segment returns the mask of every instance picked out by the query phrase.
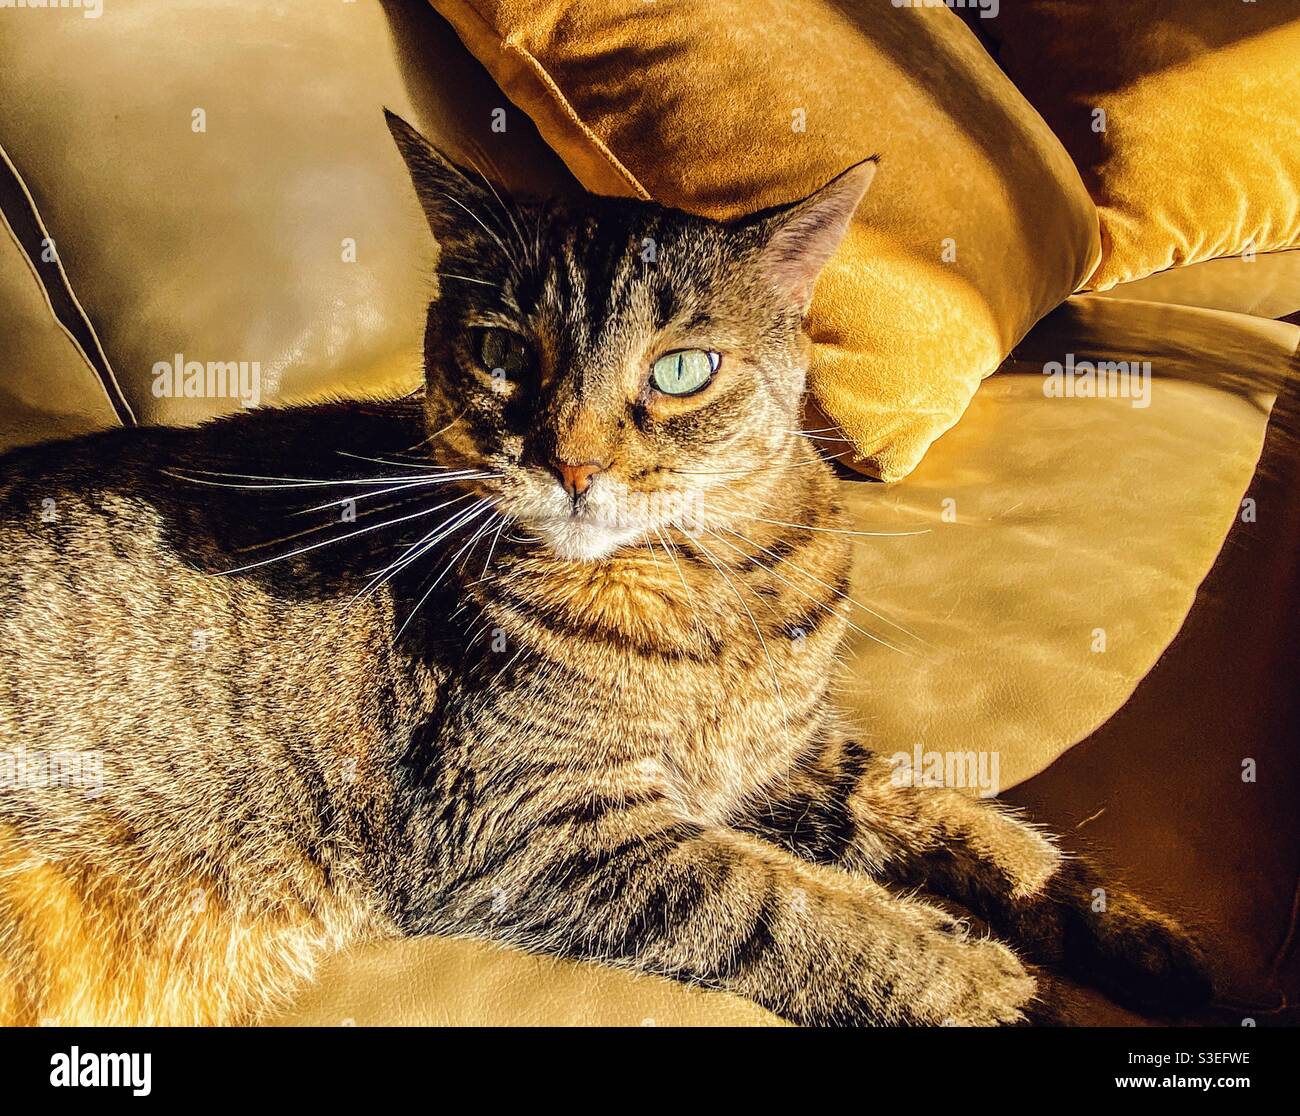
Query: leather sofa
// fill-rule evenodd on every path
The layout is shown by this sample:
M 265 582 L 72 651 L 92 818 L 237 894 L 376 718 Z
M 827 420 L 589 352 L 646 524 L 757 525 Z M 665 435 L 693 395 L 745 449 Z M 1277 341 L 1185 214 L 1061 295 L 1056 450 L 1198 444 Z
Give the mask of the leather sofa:
M 1210 940 L 1222 996 L 1207 1020 L 1292 1022 L 1300 972 L 1294 927 L 1300 896 L 1300 767 L 1293 754 L 1300 718 L 1300 455 L 1294 442 L 1300 311 L 1300 250 L 1255 259 L 1206 261 L 1070 300 L 1035 326 L 910 477 L 888 486 L 846 474 L 843 492 L 858 530 L 889 533 L 857 544 L 854 595 L 919 638 L 900 651 L 858 638 L 843 661 L 842 698 L 869 738 L 890 751 L 971 751 L 998 757 L 992 790 L 1096 854 L 1145 892 L 1186 913 Z M 237 399 L 179 399 L 156 393 L 151 369 L 174 356 L 263 362 L 276 403 L 407 392 L 419 385 L 421 323 L 433 250 L 380 117 L 387 104 L 467 162 L 489 148 L 492 109 L 509 104 L 445 22 L 420 0 L 335 5 L 117 0 L 99 21 L 33 10 L 0 50 L 0 447 L 62 437 L 123 422 L 193 423 L 239 407 Z M 737 998 L 592 966 L 543 959 L 478 942 L 435 939 L 381 943 L 332 958 L 273 1024 L 771 1025 L 780 1020 Z M 1043 367 L 1065 352 L 1081 359 L 1150 360 L 1154 406 L 1136 408 L 1129 399 L 1048 398 Z M 490 168 L 517 189 L 567 192 L 577 185 L 521 113 L 511 111 L 512 143 Z M 1092 995 L 1079 993 L 1079 1022 L 1145 1022 Z

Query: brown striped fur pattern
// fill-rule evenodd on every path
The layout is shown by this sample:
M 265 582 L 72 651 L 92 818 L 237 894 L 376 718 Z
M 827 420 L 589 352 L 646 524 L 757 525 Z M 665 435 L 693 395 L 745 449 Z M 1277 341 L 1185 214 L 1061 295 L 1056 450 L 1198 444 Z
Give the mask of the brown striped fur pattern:
M 394 934 L 466 934 L 731 990 L 806 1024 L 1011 1024 L 1045 1009 L 1029 960 L 1137 999 L 1180 1007 L 1207 992 L 1197 954 L 1174 924 L 1115 888 L 1097 914 L 1088 870 L 1018 818 L 947 790 L 901 788 L 837 714 L 829 691 L 848 624 L 847 554 L 832 472 L 797 429 L 808 347 L 800 326 L 816 273 L 832 251 L 872 173 L 863 163 L 802 203 L 725 226 L 639 202 L 511 203 L 392 121 L 440 246 L 440 295 L 429 311 L 426 391 L 418 400 L 261 411 L 190 430 L 123 430 L 10 454 L 0 478 L 0 755 L 99 757 L 101 779 L 9 777 L 0 792 L 0 1022 L 240 1024 L 283 1003 L 329 949 Z M 715 378 L 690 397 L 656 393 L 647 372 L 659 353 L 696 347 L 722 354 Z M 484 364 L 484 329 L 522 339 L 499 370 Z M 599 467 L 585 493 L 562 488 L 557 462 Z M 964 911 L 984 919 L 993 934 L 969 933 Z

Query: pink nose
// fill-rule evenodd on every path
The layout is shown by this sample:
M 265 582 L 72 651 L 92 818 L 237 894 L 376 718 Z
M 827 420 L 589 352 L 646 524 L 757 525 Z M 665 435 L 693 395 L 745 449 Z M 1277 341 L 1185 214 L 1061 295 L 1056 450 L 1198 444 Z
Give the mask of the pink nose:
M 594 462 L 572 463 L 556 460 L 551 464 L 567 493 L 575 499 L 587 491 L 592 477 L 603 471 L 605 467 Z

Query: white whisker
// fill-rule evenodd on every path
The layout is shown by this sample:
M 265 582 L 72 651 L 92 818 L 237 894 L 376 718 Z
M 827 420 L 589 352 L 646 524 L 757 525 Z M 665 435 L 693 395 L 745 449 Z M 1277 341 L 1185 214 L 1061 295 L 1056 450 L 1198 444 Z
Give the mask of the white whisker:
M 693 543 L 718 571 L 735 595 L 749 618 L 757 636 L 771 673 L 775 690 L 782 709 L 782 714 L 787 736 L 789 732 L 788 714 L 780 684 L 779 677 L 762 633 L 756 619 L 738 589 L 719 562 L 697 537 Z
M 420 598 L 396 633 L 398 639 L 423 605 L 455 563 L 481 536 L 491 525 L 492 521 L 490 517 L 488 522 L 457 552 Z M 485 510 L 490 510 L 495 505 L 495 501 L 484 499 L 470 510 L 470 514 L 466 516 L 455 526 L 456 530 L 478 516 Z
M 450 194 L 442 192 L 442 196 L 453 202 L 476 222 L 493 240 L 498 246 L 502 253 L 513 268 L 517 266 L 513 256 L 498 236 L 487 225 L 483 220 L 461 201 Z M 460 278 L 470 278 L 462 276 Z
M 811 580 L 846 601 L 919 643 L 926 643 L 923 639 L 867 606 L 862 604 L 823 580 L 811 574 L 736 531 L 723 528 L 729 533 L 772 557 L 779 564 Z M 740 553 L 812 600 L 818 600 L 786 580 L 771 567 L 760 562 L 723 538 L 715 532 L 709 531 L 712 536 Z M 894 650 L 906 654 L 912 654 L 879 636 L 858 628 L 861 633 Z
M 498 286 L 499 284 L 489 281 L 459 274 L 441 271 L 436 273 L 439 278 L 447 278 L 488 286 Z
M 525 259 L 527 258 L 527 243 L 523 231 L 514 215 L 494 185 L 479 167 L 470 159 L 471 168 L 477 173 L 493 196 L 502 212 L 510 222 L 517 241 Z M 492 164 L 486 153 L 480 149 L 480 153 L 487 163 Z
M 319 533 L 336 527 L 338 521 L 332 519 L 327 522 L 321 523 L 289 534 L 262 540 L 253 544 L 234 548 L 233 553 L 241 554 L 256 550 L 263 550 L 267 547 L 290 542 L 296 539 Z M 357 519 L 367 518 L 410 505 L 410 497 L 395 500 L 385 504 L 373 506 L 358 512 Z
M 370 457 L 342 450 L 336 450 L 338 454 L 352 459 L 404 468 L 443 470 L 449 470 L 450 467 L 434 463 L 430 461 L 400 461 L 383 458 Z
M 805 432 L 786 432 L 792 436 L 803 438 L 810 441 L 819 442 L 846 444 L 851 445 L 850 440 L 840 435 L 822 435 Z
M 395 480 L 416 481 L 422 480 L 435 481 L 441 479 L 441 474 L 433 474 L 422 477 L 397 477 L 391 476 L 360 478 L 346 478 L 332 479 L 280 477 L 251 474 L 228 473 L 194 469 L 189 471 L 208 475 L 271 482 L 259 484 L 235 484 L 206 480 L 199 477 L 185 476 L 163 468 L 162 473 L 184 482 L 219 487 L 251 490 L 366 485 L 391 482 Z
M 423 446 L 427 445 L 450 429 L 463 418 L 464 412 L 459 413 L 443 426 L 412 445 L 402 452 L 409 453 Z
M 335 538 L 326 540 L 274 557 L 223 571 L 221 575 L 230 575 L 261 567 L 279 561 L 285 560 L 368 533 L 431 514 L 447 506 L 449 502 L 425 509 L 378 524 L 371 525 Z
M 435 480 L 422 479 L 406 480 L 390 487 L 339 499 L 316 505 L 293 512 L 292 515 L 302 515 L 338 506 L 344 506 L 357 501 L 393 492 L 406 491 L 442 484 L 449 484 L 466 480 L 491 479 L 502 474 L 475 474 L 453 475 L 448 474 Z
M 665 551 L 673 562 L 684 590 L 689 598 L 690 594 L 690 588 L 685 578 L 684 573 L 669 539 L 659 526 L 655 526 L 655 531 L 658 536 Z
M 511 521 L 510 516 L 502 516 L 501 522 L 490 544 L 487 556 L 480 579 L 480 581 L 487 578 L 491 561 L 493 557 L 495 550 L 503 532 Z
M 884 532 L 873 532 L 821 527 L 776 520 L 734 512 L 728 512 L 736 517 L 771 525 L 816 532 L 820 532 L 855 537 L 908 537 L 927 534 L 932 530 L 928 528 L 910 531 Z
M 449 516 L 409 547 L 393 562 L 378 572 L 362 590 L 349 601 L 345 609 L 350 608 L 358 600 L 367 596 L 385 582 L 415 561 L 444 538 L 459 525 L 459 520 L 467 513 L 464 509 Z M 465 494 L 453 500 L 447 502 L 441 507 L 449 507 L 468 499 L 472 498 L 472 494 Z

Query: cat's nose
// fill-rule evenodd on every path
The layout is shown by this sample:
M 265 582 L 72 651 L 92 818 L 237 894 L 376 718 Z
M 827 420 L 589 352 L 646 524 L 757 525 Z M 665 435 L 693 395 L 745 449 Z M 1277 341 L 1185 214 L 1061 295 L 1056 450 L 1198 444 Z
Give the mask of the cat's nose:
M 556 459 L 550 465 L 559 478 L 566 492 L 575 499 L 586 492 L 593 477 L 604 470 L 606 466 L 593 462 L 572 463 Z

